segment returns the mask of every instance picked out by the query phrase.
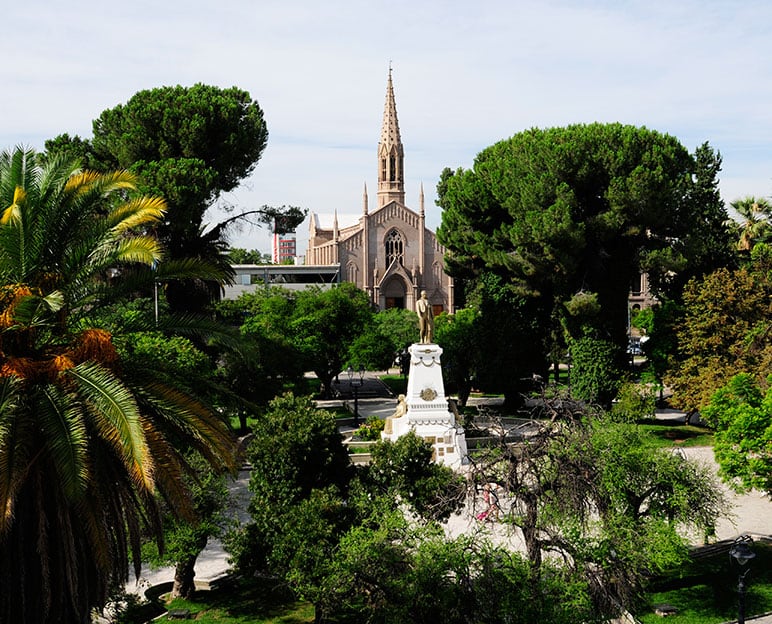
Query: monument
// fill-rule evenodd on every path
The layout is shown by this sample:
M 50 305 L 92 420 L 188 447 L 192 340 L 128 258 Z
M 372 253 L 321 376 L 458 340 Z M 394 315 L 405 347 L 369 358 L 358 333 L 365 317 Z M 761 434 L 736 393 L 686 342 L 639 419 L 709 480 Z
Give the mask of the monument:
M 416 305 L 420 328 L 420 343 L 415 343 L 408 348 L 410 360 L 406 395 L 400 395 L 394 414 L 388 418 L 381 438 L 393 441 L 411 431 L 432 445 L 433 461 L 457 468 L 467 461 L 467 450 L 464 430 L 458 423 L 445 395 L 441 364 L 442 347 L 432 342 L 433 330 L 432 309 L 423 291 Z

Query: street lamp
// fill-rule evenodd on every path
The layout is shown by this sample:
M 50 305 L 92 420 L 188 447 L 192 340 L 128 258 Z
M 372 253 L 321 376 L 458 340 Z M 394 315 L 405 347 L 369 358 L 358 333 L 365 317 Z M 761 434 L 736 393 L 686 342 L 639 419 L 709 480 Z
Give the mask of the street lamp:
M 752 538 L 747 535 L 742 535 L 735 540 L 733 545 L 729 552 L 730 557 L 736 561 L 740 568 L 740 573 L 738 581 L 738 592 L 739 596 L 738 605 L 738 624 L 745 624 L 745 599 L 746 587 L 745 578 L 750 569 L 747 565 L 756 555 L 751 548 Z
M 358 394 L 359 388 L 363 385 L 363 381 L 365 370 L 362 365 L 357 372 L 359 378 L 355 377 L 355 372 L 351 365 L 346 370 L 350 384 L 350 386 L 353 390 L 354 394 L 354 424 L 357 428 L 359 425 L 358 400 Z

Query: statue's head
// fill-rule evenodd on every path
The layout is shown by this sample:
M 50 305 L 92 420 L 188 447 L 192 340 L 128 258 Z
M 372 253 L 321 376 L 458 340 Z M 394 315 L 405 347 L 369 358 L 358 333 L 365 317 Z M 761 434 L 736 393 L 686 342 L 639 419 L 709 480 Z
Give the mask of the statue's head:
M 425 290 L 422 290 L 421 292 L 421 296 L 422 298 L 426 298 L 427 294 Z

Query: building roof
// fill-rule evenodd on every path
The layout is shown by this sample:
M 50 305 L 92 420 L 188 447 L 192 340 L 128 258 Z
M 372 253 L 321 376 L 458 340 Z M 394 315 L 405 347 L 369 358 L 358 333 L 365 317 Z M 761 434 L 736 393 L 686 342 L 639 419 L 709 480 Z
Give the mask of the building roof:
M 310 217 L 314 219 L 314 225 L 316 229 L 321 231 L 332 230 L 336 216 L 334 213 L 310 213 Z M 361 215 L 359 214 L 337 214 L 338 228 L 343 229 L 358 225 Z

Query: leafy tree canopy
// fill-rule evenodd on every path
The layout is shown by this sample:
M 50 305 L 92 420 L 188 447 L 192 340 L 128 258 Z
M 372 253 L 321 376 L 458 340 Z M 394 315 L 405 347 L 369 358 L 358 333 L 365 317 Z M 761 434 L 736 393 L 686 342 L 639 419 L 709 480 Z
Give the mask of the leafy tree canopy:
M 728 261 L 729 245 L 724 224 L 726 212 L 718 194 L 716 177 L 721 161 L 706 144 L 693 157 L 675 138 L 644 128 L 615 124 L 591 124 L 521 132 L 480 152 L 471 170 L 444 171 L 438 186 L 438 204 L 444 211 L 437 238 L 449 249 L 447 261 L 450 271 L 458 277 L 476 277 L 483 270 L 500 274 L 514 291 L 542 300 L 544 327 L 559 327 L 567 317 L 566 305 L 579 292 L 595 293 L 601 313 L 589 323 L 619 347 L 620 359 L 626 342 L 626 304 L 630 281 L 641 270 L 648 271 L 656 289 L 676 288 L 681 278 Z
M 227 230 L 245 222 L 270 223 L 279 217 L 285 229 L 292 229 L 303 220 L 306 212 L 293 206 L 276 208 L 268 206 L 240 211 L 233 216 L 210 227 L 204 220 L 206 211 L 217 201 L 222 209 L 234 213 L 234 207 L 222 202 L 222 194 L 233 190 L 253 171 L 267 143 L 268 133 L 262 110 L 246 91 L 233 87 L 225 89 L 198 83 L 191 87 L 164 87 L 140 91 L 125 103 L 104 111 L 93 123 L 93 138 L 90 143 L 77 137 L 61 136 L 45 144 L 49 152 L 80 156 L 89 166 L 97 165 L 99 170 L 128 169 L 140 176 L 142 191 L 163 197 L 168 205 L 167 217 L 155 227 L 169 255 L 173 259 L 197 257 L 219 266 L 228 276 L 229 266 L 225 255 Z M 205 280 L 169 285 L 166 292 L 172 308 L 179 311 L 199 311 L 220 292 L 218 284 Z
M 322 383 L 322 393 L 329 394 L 332 390 L 332 380 L 355 356 L 375 354 L 373 361 L 383 364 L 383 354 L 371 350 L 365 351 L 362 344 L 356 345 L 356 340 L 373 327 L 373 312 L 366 294 L 351 283 L 343 283 L 328 289 L 310 288 L 300 291 L 291 291 L 279 288 L 244 295 L 234 303 L 222 302 L 218 309 L 235 323 L 240 316 L 243 321 L 242 332 L 259 341 L 278 358 L 290 358 L 294 366 L 313 371 Z M 368 364 L 370 360 L 357 360 L 352 362 L 357 367 Z
M 751 374 L 743 373 L 732 378 L 729 383 L 717 391 L 703 411 L 703 415 L 710 424 L 716 428 L 714 447 L 714 453 L 720 467 L 720 475 L 737 489 L 741 491 L 757 489 L 772 497 L 772 388 L 763 393 Z
M 551 417 L 549 422 L 541 420 L 538 431 L 523 445 L 502 445 L 479 455 L 469 479 L 477 487 L 495 487 L 506 519 L 522 530 L 527 556 L 534 574 L 538 576 L 547 554 L 559 555 L 569 569 L 587 578 L 597 614 L 613 615 L 620 604 L 631 606 L 648 574 L 663 570 L 686 557 L 687 543 L 681 535 L 686 528 L 709 532 L 727 505 L 710 471 L 657 446 L 653 440 L 638 426 L 617 423 L 564 396 L 547 397 L 542 407 Z
M 230 248 L 228 252 L 228 259 L 233 264 L 256 264 L 263 265 L 273 263 L 270 254 L 260 252 L 259 250 L 254 249 L 248 250 L 241 248 Z
M 770 298 L 772 291 L 772 247 L 759 243 L 753 249 L 750 265 L 734 270 L 722 269 L 687 284 L 683 296 L 684 314 L 677 331 L 677 358 L 665 381 L 674 389 L 674 404 L 686 410 L 698 410 L 706 405 L 715 391 L 726 384 L 736 373 L 747 372 L 753 374 L 760 383 L 766 383 L 766 378 L 772 371 L 772 343 L 769 330 Z

